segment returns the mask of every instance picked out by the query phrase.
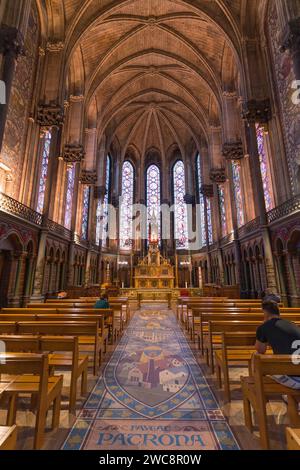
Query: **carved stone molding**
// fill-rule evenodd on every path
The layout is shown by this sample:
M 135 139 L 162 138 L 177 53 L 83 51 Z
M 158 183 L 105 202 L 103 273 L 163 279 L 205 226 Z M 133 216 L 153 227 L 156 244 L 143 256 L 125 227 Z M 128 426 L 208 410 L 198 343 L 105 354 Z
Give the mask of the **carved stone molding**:
M 242 118 L 250 123 L 255 123 L 266 124 L 272 119 L 272 115 L 271 104 L 269 99 L 263 100 L 251 100 L 243 104 Z
M 46 46 L 46 50 L 49 52 L 53 53 L 57 53 L 61 52 L 64 48 L 64 43 L 61 41 L 57 41 L 59 42 L 48 42 Z
M 80 181 L 82 184 L 91 185 L 95 185 L 97 180 L 97 172 L 94 170 L 82 170 L 81 173 L 80 177 Z
M 55 126 L 61 126 L 64 121 L 64 113 L 62 107 L 56 104 L 42 104 L 38 106 L 37 113 L 37 117 L 36 121 L 40 126 L 45 128 Z
M 243 158 L 244 157 L 244 153 L 243 144 L 241 140 L 239 140 L 235 142 L 228 142 L 224 143 L 223 147 L 222 152 L 223 157 L 227 160 L 239 160 Z
M 284 51 L 289 50 L 291 53 L 300 52 L 300 17 L 297 18 L 289 21 L 283 33 L 282 40 L 281 52 L 286 52 Z
M 24 39 L 22 33 L 16 28 L 8 26 L 4 24 L 0 26 L 0 53 L 5 55 L 10 54 L 16 57 L 16 58 L 20 55 L 24 55 Z
M 69 100 L 71 102 L 77 103 L 85 101 L 84 100 L 84 95 L 82 94 L 78 95 L 70 95 Z
M 190 194 L 185 194 L 184 198 L 184 202 L 189 205 L 195 205 L 195 196 Z
M 225 183 L 227 178 L 226 177 L 225 169 L 223 168 L 214 168 L 210 170 L 210 180 L 214 183 L 220 184 Z
M 98 199 L 103 200 L 104 197 L 106 193 L 106 188 L 103 184 L 102 186 L 94 186 L 94 199 Z
M 211 198 L 214 197 L 214 192 L 213 185 L 211 184 L 203 184 L 201 187 L 200 191 L 203 196 L 207 198 Z
M 85 153 L 83 146 L 80 144 L 65 144 L 63 158 L 65 162 L 72 163 L 80 162 L 84 159 Z

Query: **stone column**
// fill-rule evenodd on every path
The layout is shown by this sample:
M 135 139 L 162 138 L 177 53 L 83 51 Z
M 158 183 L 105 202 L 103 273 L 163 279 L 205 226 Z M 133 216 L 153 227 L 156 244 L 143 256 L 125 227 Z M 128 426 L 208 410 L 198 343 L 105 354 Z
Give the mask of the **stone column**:
M 64 120 L 63 109 L 57 104 L 43 104 L 38 107 L 37 114 L 37 122 L 40 126 L 41 132 L 45 132 L 51 129 L 51 140 L 49 156 L 48 170 L 45 193 L 43 214 L 44 218 L 44 223 L 46 223 L 50 213 L 50 206 L 54 204 L 55 193 L 53 191 L 53 185 L 55 185 L 58 164 L 58 160 L 60 149 L 60 142 L 62 125 Z
M 241 258 L 242 260 L 241 252 L 238 229 L 237 211 L 236 204 L 234 187 L 232 167 L 232 162 L 241 160 L 244 156 L 244 151 L 242 142 L 243 141 L 239 140 L 234 142 L 228 142 L 223 145 L 222 153 L 226 160 L 229 183 L 231 203 L 231 212 L 233 232 L 233 239 L 235 251 L 235 256 L 236 278 L 240 286 L 244 285 L 243 284 L 243 272 L 241 264 Z
M 271 118 L 271 107 L 269 99 L 259 101 L 257 100 L 251 100 L 244 104 L 243 114 L 243 118 L 246 122 L 246 139 L 249 157 L 250 159 L 250 167 L 253 181 L 255 182 L 254 202 L 257 208 L 261 226 L 261 232 L 264 244 L 266 271 L 267 283 L 268 287 L 276 289 L 277 287 L 270 235 L 268 227 L 268 222 L 265 201 L 263 184 L 261 175 L 260 162 L 258 150 L 256 131 L 256 124 L 267 125 Z
M 16 61 L 19 56 L 24 53 L 23 49 L 24 39 L 22 33 L 16 28 L 2 24 L 0 28 L 0 52 L 3 56 L 2 76 L 0 77 L 5 85 L 5 90 L 3 89 L 5 96 L 0 96 L 0 152 L 1 152 L 4 134 L 7 115 L 12 86 L 16 64 Z
M 217 228 L 217 232 L 218 248 L 217 252 L 218 260 L 219 272 L 220 280 L 221 284 L 224 284 L 224 268 L 222 252 L 220 245 L 220 241 L 223 237 L 222 230 L 222 224 L 220 212 L 218 192 L 218 186 L 224 184 L 226 181 L 226 174 L 224 168 L 213 168 L 210 172 L 210 179 L 214 186 L 214 194 L 216 195 L 214 199 L 214 205 L 215 221 Z
M 35 273 L 33 291 L 31 298 L 32 301 L 42 301 L 43 299 L 42 291 L 43 287 L 43 281 L 45 262 L 45 258 L 46 244 L 48 232 L 47 228 L 42 228 L 40 235 L 38 251 Z
M 208 276 L 208 282 L 210 283 L 212 280 L 212 268 L 211 257 L 209 241 L 209 230 L 208 223 L 207 204 L 207 200 L 208 198 L 212 198 L 214 195 L 213 189 L 213 185 L 211 184 L 203 184 L 200 191 L 203 195 L 204 201 L 205 223 L 206 241 L 207 258 Z

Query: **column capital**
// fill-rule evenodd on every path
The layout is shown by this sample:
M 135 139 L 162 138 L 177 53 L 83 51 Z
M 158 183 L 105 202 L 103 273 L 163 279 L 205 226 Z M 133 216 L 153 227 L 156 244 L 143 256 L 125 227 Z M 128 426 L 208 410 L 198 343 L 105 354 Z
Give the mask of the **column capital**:
M 96 184 L 97 178 L 97 172 L 94 170 L 82 170 L 81 173 L 80 178 L 80 182 L 83 184 L 92 186 Z
M 21 32 L 17 28 L 9 26 L 2 24 L 0 28 L 0 53 L 5 55 L 10 54 L 16 58 L 20 55 L 24 55 L 24 38 Z
M 283 32 L 281 41 L 282 43 L 280 50 L 282 52 L 284 52 L 288 50 L 293 53 L 298 52 L 300 52 L 300 17 L 298 17 L 288 22 Z
M 55 103 L 48 104 L 42 104 L 38 105 L 36 122 L 42 127 L 47 128 L 54 126 L 59 127 L 63 124 L 64 120 L 64 113 L 63 108 L 59 105 Z
M 62 41 L 59 41 L 55 42 L 48 42 L 46 46 L 46 50 L 51 53 L 57 53 L 61 52 L 64 48 L 64 44 Z
M 213 185 L 211 184 L 202 184 L 201 187 L 200 191 L 203 196 L 207 198 L 211 198 L 214 197 L 214 192 Z
M 225 168 L 212 168 L 210 171 L 210 180 L 214 183 L 221 184 L 225 183 L 227 179 L 226 177 Z
M 245 102 L 243 106 L 242 117 L 245 120 L 249 123 L 255 123 L 257 122 L 261 124 L 265 124 L 269 122 L 272 118 L 272 114 L 271 105 L 269 98 L 261 100 L 255 100 L 255 99 Z
M 82 144 L 72 143 L 74 144 L 65 144 L 64 148 L 63 157 L 64 161 L 68 163 L 73 163 L 80 162 L 84 159 L 85 155 L 85 153 L 84 148 Z
M 237 140 L 239 141 L 231 142 L 226 142 L 223 144 L 222 153 L 223 157 L 227 160 L 240 160 L 244 157 L 244 153 L 243 144 L 241 140 Z

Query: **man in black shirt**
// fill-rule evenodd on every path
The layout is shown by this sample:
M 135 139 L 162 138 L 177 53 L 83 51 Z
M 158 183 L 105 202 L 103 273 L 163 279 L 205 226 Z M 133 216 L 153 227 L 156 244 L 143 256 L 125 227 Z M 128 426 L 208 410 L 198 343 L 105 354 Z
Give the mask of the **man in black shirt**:
M 255 346 L 258 353 L 265 354 L 268 345 L 270 345 L 273 350 L 274 354 L 279 354 L 294 355 L 300 348 L 300 328 L 295 324 L 280 317 L 280 312 L 277 303 L 269 301 L 267 302 L 263 302 L 262 306 L 265 321 L 262 325 L 258 327 L 256 334 L 256 344 Z M 300 389 L 300 376 L 273 376 L 274 379 L 286 386 L 296 389 Z

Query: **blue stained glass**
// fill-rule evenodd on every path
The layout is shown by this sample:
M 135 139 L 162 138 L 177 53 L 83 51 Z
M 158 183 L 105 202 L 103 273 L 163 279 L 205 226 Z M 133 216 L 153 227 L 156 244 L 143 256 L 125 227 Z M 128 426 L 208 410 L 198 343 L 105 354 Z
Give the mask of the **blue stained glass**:
M 147 208 L 148 230 L 149 228 L 149 224 L 152 219 L 153 215 L 155 216 L 158 228 L 158 236 L 160 240 L 160 209 L 161 199 L 160 192 L 161 192 L 160 185 L 160 172 L 159 168 L 155 165 L 150 165 L 147 171 Z
M 82 238 L 86 240 L 88 235 L 88 224 L 89 212 L 90 192 L 90 188 L 89 186 L 85 186 L 83 190 L 83 196 L 82 217 L 82 221 L 81 232 Z
M 120 249 L 130 249 L 132 246 L 132 233 L 133 223 L 132 219 L 133 215 L 134 191 L 134 169 L 132 165 L 129 161 L 125 161 L 123 165 L 122 172 L 122 201 L 120 215 Z
M 243 205 L 243 198 L 241 184 L 241 166 L 239 161 L 232 161 L 232 170 L 233 178 L 234 194 L 236 207 L 237 217 L 237 221 L 238 227 L 239 227 L 245 224 Z
M 73 200 L 74 189 L 75 179 L 75 165 L 71 163 L 68 167 L 67 172 L 67 179 L 66 198 L 65 215 L 65 219 L 64 223 L 66 228 L 70 229 L 71 227 L 72 214 Z
M 188 249 L 188 229 L 187 212 L 186 203 L 184 202 L 185 190 L 185 173 L 183 161 L 179 161 L 174 165 L 173 172 L 174 200 L 175 210 L 174 219 L 175 217 L 175 233 L 176 245 L 178 249 Z
M 48 174 L 49 158 L 50 153 L 51 137 L 52 137 L 51 130 L 50 130 L 45 133 L 43 138 L 42 149 L 42 160 L 40 176 L 39 183 L 38 195 L 37 212 L 43 213 L 45 195 L 47 178 Z
M 98 200 L 97 204 L 96 213 L 96 244 L 98 245 L 100 241 L 101 230 L 102 226 L 101 222 L 102 220 L 102 205 L 101 200 Z
M 256 132 L 258 149 L 260 164 L 261 175 L 263 184 L 264 196 L 266 208 L 267 211 L 270 211 L 274 206 L 271 190 L 271 179 L 270 175 L 268 157 L 265 145 L 265 140 L 264 129 L 262 125 L 256 124 Z
M 222 233 L 222 236 L 226 236 L 227 232 L 227 223 L 226 214 L 225 197 L 225 193 L 224 186 L 222 185 L 218 185 L 218 195 L 219 203 L 220 217 Z
M 205 214 L 205 210 L 204 197 L 202 193 L 201 194 L 202 178 L 202 174 L 201 165 L 200 154 L 198 154 L 196 159 L 197 171 L 198 186 L 199 192 L 199 202 L 200 216 L 201 232 L 202 246 L 206 246 L 206 229 Z
M 212 217 L 211 202 L 210 198 L 207 198 L 207 217 L 208 231 L 208 235 L 209 243 L 210 245 L 213 243 L 213 239 L 212 222 Z

